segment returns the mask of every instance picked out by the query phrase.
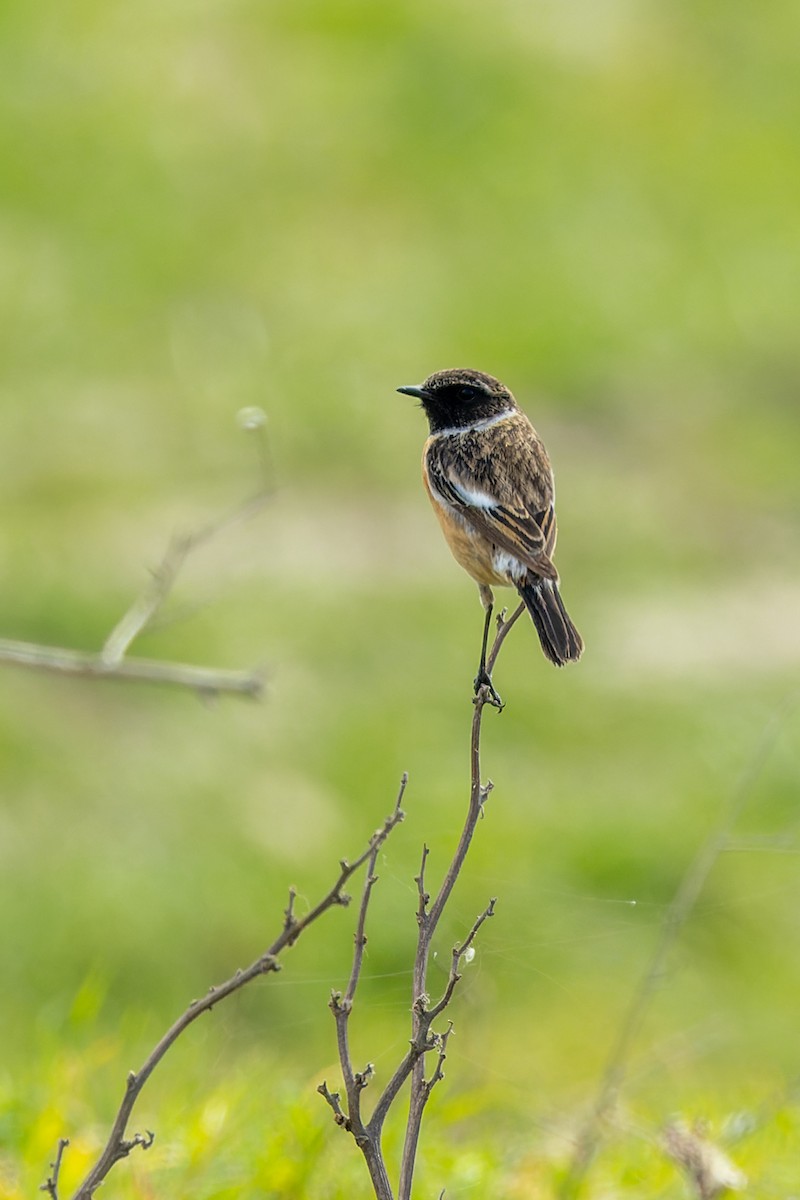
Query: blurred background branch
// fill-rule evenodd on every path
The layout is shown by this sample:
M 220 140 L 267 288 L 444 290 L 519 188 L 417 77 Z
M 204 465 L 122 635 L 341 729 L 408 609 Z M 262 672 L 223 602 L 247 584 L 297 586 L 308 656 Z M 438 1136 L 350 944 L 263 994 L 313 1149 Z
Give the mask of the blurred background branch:
M 264 676 L 263 670 L 237 671 L 141 658 L 122 658 L 112 663 L 107 662 L 102 652 L 94 653 L 4 639 L 0 639 L 0 662 L 33 670 L 92 679 L 116 679 L 172 685 L 190 689 L 205 697 L 213 697 L 223 693 L 239 694 L 259 699 L 263 692 Z
M 263 489 L 227 514 L 190 533 L 174 536 L 144 589 L 108 635 L 100 652 L 95 653 L 0 638 L 0 662 L 33 670 L 93 679 L 117 679 L 170 685 L 193 690 L 206 699 L 225 693 L 261 698 L 264 687 L 264 669 L 237 671 L 165 661 L 126 657 L 132 644 L 157 618 L 170 595 L 182 568 L 190 555 L 236 525 L 262 512 L 275 493 L 268 442 L 265 430 L 266 416 L 260 409 L 250 408 L 240 413 L 239 424 L 256 442 Z

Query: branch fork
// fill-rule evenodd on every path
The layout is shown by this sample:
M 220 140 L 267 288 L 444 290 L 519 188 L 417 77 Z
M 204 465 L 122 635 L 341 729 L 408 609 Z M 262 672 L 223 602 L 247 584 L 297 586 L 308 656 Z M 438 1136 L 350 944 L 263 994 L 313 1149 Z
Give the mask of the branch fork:
M 126 656 L 135 640 L 155 622 L 170 594 L 189 555 L 232 526 L 261 512 L 274 494 L 273 474 L 267 468 L 263 412 L 261 424 L 242 427 L 258 433 L 263 486 L 255 496 L 203 527 L 171 538 L 160 562 L 150 572 L 150 578 L 138 596 L 109 633 L 100 651 L 90 652 L 0 638 L 0 662 L 49 673 L 96 679 L 113 678 L 170 685 L 191 689 L 204 699 L 214 699 L 224 692 L 259 699 L 263 694 L 265 679 L 262 667 L 242 671 L 200 666 L 168 661 Z

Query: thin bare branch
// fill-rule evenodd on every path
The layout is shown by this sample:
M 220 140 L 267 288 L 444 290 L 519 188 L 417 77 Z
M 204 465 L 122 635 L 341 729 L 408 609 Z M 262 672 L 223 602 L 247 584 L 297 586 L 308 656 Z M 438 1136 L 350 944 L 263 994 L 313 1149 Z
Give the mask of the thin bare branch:
M 351 1009 L 360 976 L 363 963 L 363 956 L 367 941 L 365 930 L 367 913 L 372 890 L 378 878 L 375 871 L 378 849 L 377 846 L 370 858 L 365 879 L 354 941 L 355 945 L 352 970 L 345 996 L 345 1002 Z
M 190 689 L 205 697 L 215 697 L 225 692 L 258 698 L 264 693 L 264 674 L 263 670 L 236 671 L 139 658 L 129 659 L 125 656 L 135 639 L 153 623 L 171 592 L 182 567 L 190 554 L 228 528 L 259 513 L 271 499 L 274 490 L 264 427 L 266 418 L 260 410 L 251 410 L 259 415 L 242 422 L 242 429 L 257 434 L 260 471 L 264 478 L 264 487 L 260 492 L 221 517 L 189 533 L 172 538 L 161 560 L 144 589 L 110 632 L 100 652 L 88 652 L 0 638 L 0 662 L 32 670 L 93 679 L 111 679 L 166 684 Z
M 425 1054 L 435 1047 L 437 1037 L 431 1031 L 432 1020 L 441 1013 L 452 996 L 455 981 L 449 989 L 446 1002 L 431 1010 L 427 994 L 427 975 L 431 946 L 441 917 L 463 865 L 492 784 L 482 785 L 480 753 L 483 711 L 493 700 L 491 689 L 484 685 L 475 697 L 470 742 L 470 794 L 467 814 L 457 847 L 435 899 L 418 912 L 419 931 L 413 974 L 411 1049 L 392 1077 L 379 1100 L 370 1125 L 379 1130 L 391 1104 L 408 1076 L 412 1079 L 409 1110 L 399 1176 L 398 1200 L 410 1200 L 413 1176 L 423 1113 L 430 1093 L 425 1078 Z M 506 637 L 524 611 L 521 603 L 508 620 L 504 611 L 498 616 L 496 636 L 485 664 L 490 677 Z M 489 914 L 488 910 L 476 924 L 480 926 Z
M 370 1120 L 364 1124 L 361 1113 L 361 1094 L 373 1074 L 371 1063 L 361 1075 L 354 1071 L 349 1048 L 348 1025 L 362 967 L 366 917 L 374 881 L 375 858 L 370 860 L 357 923 L 352 971 L 346 993 L 333 992 L 330 1004 L 336 1022 L 338 1050 L 349 1110 L 345 1114 L 338 1095 L 331 1095 L 324 1083 L 318 1089 L 334 1112 L 334 1119 L 351 1133 L 365 1157 L 377 1200 L 392 1200 L 393 1195 L 383 1159 L 382 1134 L 387 1114 L 407 1080 L 411 1079 L 408 1120 L 399 1176 L 398 1200 L 409 1200 L 423 1110 L 434 1086 L 441 1079 L 453 1022 L 443 1034 L 433 1031 L 432 1024 L 450 1002 L 460 977 L 458 969 L 483 923 L 494 914 L 495 899 L 476 920 L 462 943 L 453 948 L 450 975 L 442 998 L 432 1007 L 425 987 L 432 940 L 443 911 L 461 869 L 491 786 L 480 782 L 480 739 L 483 709 L 492 701 L 491 690 L 484 686 L 475 698 L 470 741 L 471 782 L 468 812 L 456 850 L 433 903 L 425 881 L 430 848 L 423 844 L 419 871 L 416 876 L 418 933 L 412 984 L 412 1032 L 409 1048 L 379 1096 Z M 522 605 L 507 622 L 501 613 L 487 665 L 490 672 L 509 631 L 524 610 Z M 430 1079 L 425 1077 L 425 1057 L 433 1051 L 438 1055 Z
M 369 1063 L 363 1072 L 356 1072 L 353 1066 L 349 1043 L 349 1022 L 362 969 L 364 949 L 367 943 L 366 922 L 372 891 L 377 879 L 375 871 L 380 844 L 375 844 L 371 851 L 365 877 L 354 939 L 354 951 L 351 972 L 345 994 L 333 991 L 329 1003 L 336 1025 L 338 1054 L 347 1098 L 347 1114 L 342 1111 L 339 1094 L 335 1094 L 335 1105 L 324 1081 L 318 1089 L 332 1109 L 336 1123 L 351 1133 L 363 1154 L 378 1200 L 392 1200 L 392 1193 L 382 1153 L 380 1134 L 364 1124 L 361 1113 L 361 1096 L 374 1074 L 373 1064 Z M 404 772 L 394 811 L 398 811 L 407 785 L 408 777 Z
M 359 909 L 351 974 L 345 994 L 334 991 L 331 997 L 330 1006 L 336 1021 L 338 1053 L 344 1081 L 348 1107 L 349 1127 L 359 1143 L 364 1136 L 364 1128 L 360 1112 L 361 1094 L 372 1072 L 358 1076 L 353 1067 L 349 1046 L 349 1020 L 363 963 L 363 954 L 366 943 L 365 925 L 371 894 L 378 877 L 374 873 L 378 850 L 377 846 L 370 855 Z
M 272 491 L 265 490 L 216 520 L 188 533 L 174 536 L 170 541 L 160 563 L 152 572 L 148 583 L 108 636 L 101 652 L 102 660 L 111 667 L 121 662 L 132 644 L 154 621 L 170 594 L 185 562 L 190 555 L 228 529 L 259 514 L 272 499 Z
M 295 918 L 293 890 L 284 917 L 282 930 L 267 950 L 245 970 L 239 970 L 227 981 L 210 989 L 202 999 L 194 1000 L 166 1032 L 148 1056 L 138 1071 L 129 1073 L 124 1095 L 105 1146 L 99 1158 L 73 1196 L 73 1200 L 90 1200 L 113 1166 L 138 1146 L 146 1150 L 152 1144 L 153 1134 L 138 1134 L 127 1140 L 125 1134 L 134 1107 L 147 1080 L 180 1035 L 201 1015 L 258 977 L 280 971 L 278 956 L 295 943 L 304 931 L 329 909 L 338 906 L 346 906 L 351 899 L 343 887 L 366 861 L 374 862 L 379 849 L 394 829 L 404 818 L 401 803 L 404 787 L 403 783 L 392 813 L 372 836 L 366 848 L 352 864 L 342 861 L 339 874 L 334 884 L 320 901 L 301 918 Z
M 488 781 L 484 788 L 481 784 L 480 763 L 480 745 L 482 718 L 485 706 L 491 699 L 488 688 L 483 687 L 475 698 L 470 745 L 471 784 L 468 814 L 458 846 L 430 912 L 430 937 L 434 933 L 464 861 L 486 798 L 493 785 Z M 491 675 L 503 644 L 511 629 L 525 610 L 521 603 L 511 616 L 506 621 L 501 613 L 498 619 L 498 631 L 487 659 L 487 672 Z
M 427 861 L 429 854 L 429 848 L 427 844 L 423 844 L 421 863 L 419 874 L 413 878 L 418 888 L 419 903 L 417 915 L 418 922 L 422 922 L 425 918 L 427 914 L 427 910 L 430 900 L 430 896 L 425 887 L 425 870 Z
M 293 930 L 296 924 L 296 918 L 294 914 L 294 907 L 297 896 L 296 888 L 292 885 L 289 890 L 289 894 L 287 906 L 284 912 L 284 930 L 287 932 Z
M 140 595 L 108 635 L 101 652 L 101 658 L 110 667 L 121 662 L 135 638 L 151 623 L 172 589 L 179 572 L 192 547 L 192 538 L 176 536 L 172 538 L 159 565 L 152 573 L 150 580 Z
M 341 1106 L 341 1098 L 338 1092 L 331 1093 L 328 1088 L 325 1080 L 317 1088 L 317 1092 L 323 1097 L 332 1110 L 335 1123 L 349 1131 L 350 1128 L 349 1121 Z
M 48 1193 L 52 1200 L 58 1200 L 58 1189 L 60 1172 L 64 1153 L 69 1144 L 69 1139 L 65 1138 L 61 1138 L 58 1143 L 56 1155 L 54 1161 L 50 1163 L 51 1173 L 45 1183 L 40 1186 L 39 1190 Z
M 333 991 L 330 1004 L 336 1022 L 338 1049 L 349 1109 L 345 1114 L 339 1095 L 330 1093 L 325 1082 L 318 1089 L 333 1111 L 335 1122 L 349 1131 L 364 1154 L 377 1200 L 394 1200 L 383 1157 L 382 1134 L 387 1114 L 406 1082 L 410 1079 L 409 1113 L 399 1175 L 398 1200 L 409 1200 L 423 1111 L 433 1088 L 443 1077 L 448 1043 L 453 1027 L 451 1021 L 443 1034 L 432 1030 L 432 1023 L 449 1005 L 460 978 L 459 968 L 484 922 L 494 914 L 495 899 L 476 920 L 464 940 L 453 948 L 448 981 L 441 999 L 431 1007 L 426 984 L 431 945 L 443 911 L 460 872 L 492 786 L 490 782 L 481 784 L 480 745 L 483 709 L 494 701 L 490 687 L 484 686 L 475 697 L 470 740 L 470 790 L 468 810 L 456 850 L 433 902 L 425 881 L 430 848 L 423 844 L 419 871 L 416 876 L 418 933 L 412 981 L 412 1027 L 409 1048 L 379 1096 L 368 1123 L 362 1120 L 360 1095 L 374 1073 L 371 1063 L 361 1075 L 354 1071 L 349 1049 L 348 1024 L 362 967 L 366 917 L 374 881 L 374 857 L 370 863 L 362 894 L 350 980 L 345 995 Z M 491 673 L 505 639 L 525 608 L 522 604 L 507 621 L 504 612 L 498 617 L 496 634 L 486 665 Z M 425 1056 L 434 1051 L 438 1055 L 430 1078 L 425 1075 Z
M 214 697 L 225 692 L 258 699 L 264 691 L 264 671 L 258 670 L 238 671 L 141 658 L 126 658 L 110 666 L 98 652 L 86 652 L 0 638 L 0 662 L 25 668 L 65 676 L 74 676 L 96 679 L 113 679 L 171 685 L 190 689 L 205 697 Z
M 109 665 L 116 665 L 123 659 L 134 640 L 153 622 L 171 593 L 179 573 L 189 555 L 215 538 L 222 532 L 251 518 L 261 512 L 274 495 L 275 487 L 269 443 L 266 430 L 266 414 L 260 408 L 250 408 L 238 413 L 238 422 L 241 429 L 255 441 L 262 486 L 258 493 L 216 519 L 187 533 L 174 536 L 170 541 L 159 565 L 152 573 L 151 579 L 108 636 L 101 652 L 102 659 Z
M 462 960 L 472 945 L 479 930 L 486 920 L 494 916 L 496 898 L 492 898 L 486 910 L 477 918 L 464 942 L 453 948 L 450 971 L 447 984 L 441 999 L 427 1012 L 431 1019 L 435 1019 L 448 1005 L 461 978 L 459 971 L 460 965 Z
M 436 1036 L 437 1059 L 434 1070 L 429 1080 L 425 1082 L 426 1100 L 437 1083 L 444 1078 L 444 1072 L 443 1068 L 447 1055 L 447 1047 L 449 1039 L 453 1032 L 453 1022 L 449 1020 L 448 1027 L 443 1034 Z

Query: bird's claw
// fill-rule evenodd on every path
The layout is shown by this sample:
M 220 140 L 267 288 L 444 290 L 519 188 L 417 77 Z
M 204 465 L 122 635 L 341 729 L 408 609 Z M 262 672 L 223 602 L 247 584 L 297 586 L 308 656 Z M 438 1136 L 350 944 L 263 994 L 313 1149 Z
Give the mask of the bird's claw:
M 504 704 L 499 694 L 494 687 L 490 675 L 484 669 L 476 677 L 474 681 L 474 687 L 476 702 L 482 697 L 483 702 L 491 705 L 499 711 L 503 710 Z

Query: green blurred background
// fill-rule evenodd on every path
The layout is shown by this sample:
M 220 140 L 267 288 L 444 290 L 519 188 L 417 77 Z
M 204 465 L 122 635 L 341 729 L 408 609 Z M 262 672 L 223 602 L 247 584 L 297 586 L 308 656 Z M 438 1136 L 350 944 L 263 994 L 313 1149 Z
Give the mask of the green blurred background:
M 557 674 L 541 657 L 530 626 L 515 629 L 495 677 L 508 709 L 485 717 L 484 769 L 497 787 L 439 938 L 432 979 L 491 894 L 499 900 L 456 1001 L 447 1077 L 432 1100 L 420 1158 L 419 1195 L 549 1197 L 682 873 L 735 793 L 771 716 L 797 685 L 800 180 L 797 6 L 606 0 L 425 1 L 81 0 L 0 8 L 0 401 L 3 417 L 0 636 L 97 649 L 172 535 L 220 516 L 259 486 L 258 454 L 235 420 L 248 404 L 266 409 L 279 489 L 265 514 L 200 551 L 187 565 L 161 626 L 137 644 L 138 653 L 223 666 L 269 665 L 268 699 L 204 707 L 187 693 L 2 671 L 0 1194 L 33 1195 L 61 1134 L 73 1138 L 62 1175 L 67 1194 L 104 1139 L 125 1078 L 187 1001 L 254 958 L 277 932 L 290 883 L 308 907 L 391 808 L 401 771 L 410 771 L 406 821 L 382 854 L 354 1051 L 385 1080 L 406 1046 L 417 864 L 426 839 L 433 882 L 451 852 L 467 799 L 467 728 L 482 616 L 473 586 L 449 558 L 418 481 L 424 418 L 395 388 L 451 364 L 477 366 L 508 381 L 546 439 L 558 471 L 563 593 L 588 646 L 581 666 Z M 737 829 L 740 849 L 721 858 L 674 952 L 635 1050 L 622 1108 L 589 1181 L 588 1196 L 681 1196 L 682 1183 L 651 1138 L 674 1111 L 703 1122 L 769 1198 L 796 1186 L 800 887 L 794 846 L 800 766 L 797 712 L 786 711 Z M 287 957 L 283 973 L 240 994 L 188 1032 L 145 1091 L 133 1124 L 157 1130 L 156 1146 L 115 1169 L 109 1196 L 366 1197 L 364 1168 L 313 1090 L 337 1071 L 328 993 L 348 976 L 353 914 L 334 912 Z

